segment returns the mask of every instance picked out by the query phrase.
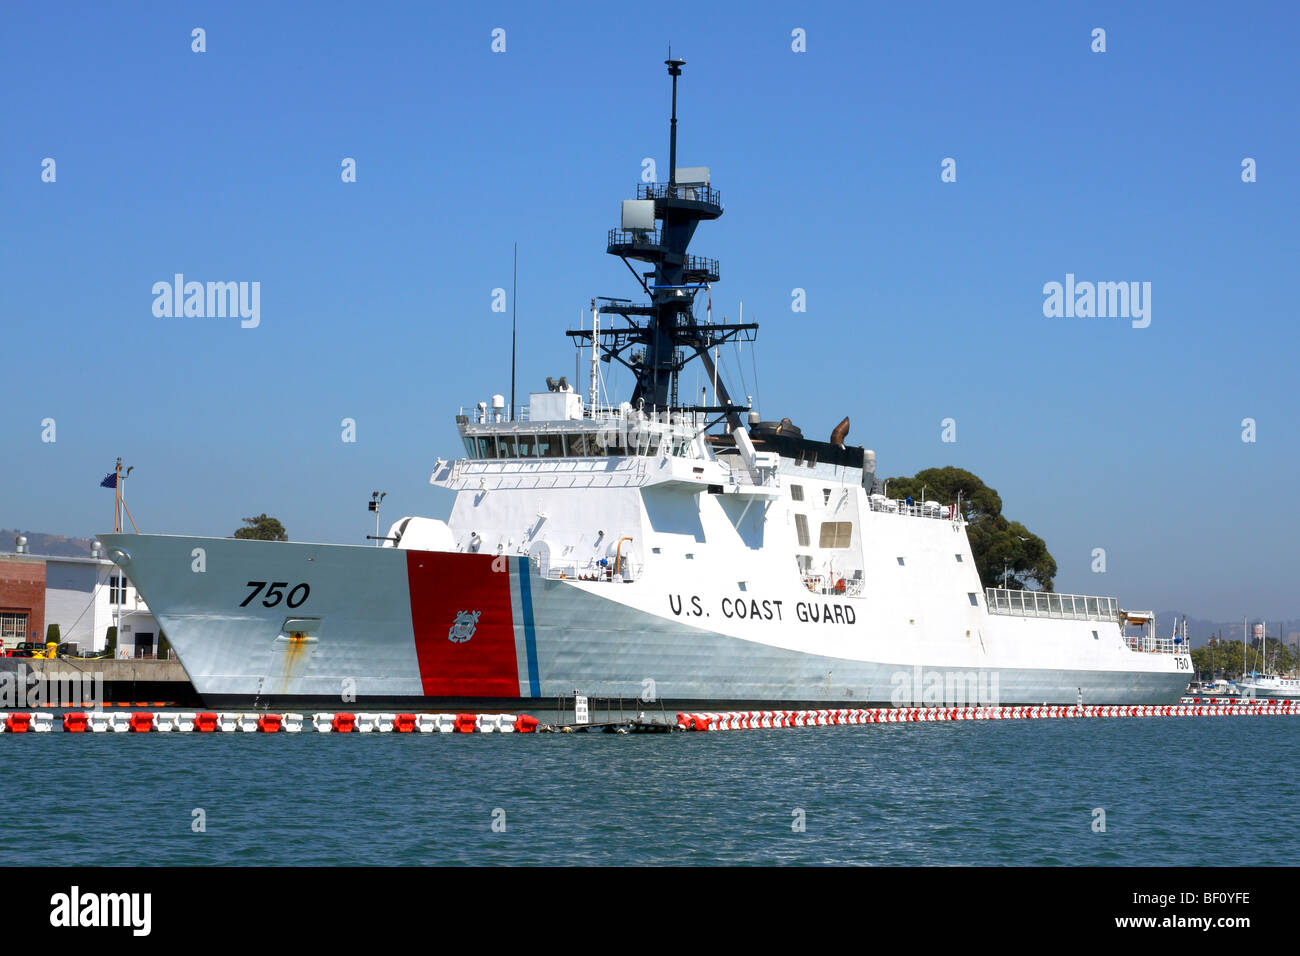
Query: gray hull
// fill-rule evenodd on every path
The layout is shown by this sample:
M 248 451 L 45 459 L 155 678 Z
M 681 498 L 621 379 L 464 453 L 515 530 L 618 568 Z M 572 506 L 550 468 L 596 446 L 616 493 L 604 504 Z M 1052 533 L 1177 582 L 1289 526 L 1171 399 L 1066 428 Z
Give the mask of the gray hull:
M 548 710 L 578 694 L 649 712 L 675 710 L 858 707 L 871 705 L 1162 704 L 1177 702 L 1188 680 L 1154 655 L 1131 654 L 1134 667 L 1002 666 L 991 653 L 971 667 L 919 648 L 909 657 L 907 635 L 892 633 L 861 618 L 815 624 L 797 620 L 725 633 L 704 613 L 692 623 L 645 609 L 648 603 L 669 604 L 654 583 L 586 585 L 540 577 L 526 559 L 354 547 L 160 536 L 104 535 L 111 556 L 126 568 L 162 625 L 201 698 L 211 707 L 391 707 L 412 710 Z M 788 645 L 820 640 L 834 628 L 858 643 L 890 650 L 895 660 L 804 652 Z M 1064 638 L 1045 620 L 1029 642 L 1060 646 Z M 287 582 L 269 598 L 246 599 L 254 582 Z M 288 610 L 278 593 L 297 593 L 299 605 Z M 203 550 L 204 571 L 193 571 L 195 550 Z

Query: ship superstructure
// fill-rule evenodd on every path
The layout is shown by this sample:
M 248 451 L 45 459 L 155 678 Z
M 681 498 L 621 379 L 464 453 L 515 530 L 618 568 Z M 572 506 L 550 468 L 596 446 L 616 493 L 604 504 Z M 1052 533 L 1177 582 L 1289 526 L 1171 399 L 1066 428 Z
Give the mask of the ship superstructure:
M 406 517 L 394 523 L 379 548 L 140 535 L 104 535 L 111 556 L 125 567 L 153 609 L 198 690 L 208 703 L 295 706 L 350 700 L 415 708 L 470 704 L 518 709 L 580 694 L 692 709 L 754 705 L 1173 703 L 1186 685 L 1192 667 L 1183 643 L 1124 633 L 1135 618 L 1112 598 L 984 588 L 980 582 L 959 506 L 892 501 L 881 492 L 872 451 L 847 445 L 847 417 L 825 442 L 812 440 L 787 420 L 766 423 L 729 391 L 713 356 L 725 342 L 753 340 L 758 325 L 698 318 L 700 296 L 721 279 L 718 262 L 688 252 L 698 224 L 718 219 L 724 210 L 707 168 L 676 166 L 676 93 L 684 61 L 668 60 L 673 92 L 668 183 L 641 184 L 607 239 L 607 251 L 628 264 L 646 300 L 591 299 L 591 327 L 568 333 L 592 363 L 586 394 L 560 378 L 516 409 L 497 394 L 456 415 L 465 457 L 436 463 L 430 481 L 456 493 L 448 518 Z M 600 367 L 613 362 L 628 369 L 635 383 L 629 400 L 615 403 L 602 396 Z M 711 386 L 699 402 L 679 392 L 682 369 L 698 359 Z

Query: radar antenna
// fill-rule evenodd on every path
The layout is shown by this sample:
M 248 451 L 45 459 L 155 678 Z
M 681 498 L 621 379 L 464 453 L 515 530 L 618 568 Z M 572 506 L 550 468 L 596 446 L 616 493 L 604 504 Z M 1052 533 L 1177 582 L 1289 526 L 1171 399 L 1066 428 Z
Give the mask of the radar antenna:
M 727 420 L 729 428 L 737 427 L 750 405 L 734 403 L 710 352 L 728 341 L 755 341 L 758 323 L 698 324 L 693 313 L 696 295 L 721 280 L 717 260 L 687 253 L 699 222 L 716 220 L 724 213 L 718 191 L 711 186 L 708 167 L 677 168 L 677 84 L 686 60 L 670 56 L 665 62 L 672 81 L 668 182 L 639 183 L 635 199 L 624 200 L 621 226 L 608 232 L 606 252 L 622 259 L 651 300 L 643 305 L 624 300 L 607 300 L 600 312 L 622 316 L 627 324 L 567 332 L 580 350 L 588 345 L 600 350 L 602 362 L 617 361 L 633 373 L 636 382 L 630 402 L 658 412 L 684 411 L 718 415 Z M 699 357 L 709 380 L 717 380 L 714 406 L 679 403 L 678 382 L 683 366 Z M 650 264 L 654 269 L 640 274 L 629 259 Z

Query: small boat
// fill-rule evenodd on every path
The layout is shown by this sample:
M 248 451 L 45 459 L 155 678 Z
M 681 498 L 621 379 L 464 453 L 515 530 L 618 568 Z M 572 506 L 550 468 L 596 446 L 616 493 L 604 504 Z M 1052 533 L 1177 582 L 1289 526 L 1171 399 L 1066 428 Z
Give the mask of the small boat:
M 1261 698 L 1300 698 L 1300 679 L 1284 677 L 1252 671 L 1236 684 L 1237 691 L 1241 696 Z

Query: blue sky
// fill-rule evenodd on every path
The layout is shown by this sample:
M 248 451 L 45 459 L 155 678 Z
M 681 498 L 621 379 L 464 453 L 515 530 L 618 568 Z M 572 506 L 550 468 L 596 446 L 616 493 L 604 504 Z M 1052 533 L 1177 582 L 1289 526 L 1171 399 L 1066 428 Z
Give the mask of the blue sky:
M 755 392 L 763 418 L 789 417 L 818 438 L 849 413 L 853 440 L 876 450 L 884 476 L 955 463 L 999 489 L 1007 512 L 1044 537 L 1059 563 L 1058 590 L 1119 595 L 1124 602 L 1219 618 L 1294 615 L 1297 531 L 1296 242 L 1295 6 L 1198 4 L 806 5 L 756 3 L 721 8 L 669 3 L 642 18 L 617 5 L 140 4 L 75 10 L 9 5 L 0 42 L 0 310 L 6 359 L 0 525 L 76 535 L 109 529 L 113 495 L 95 486 L 119 454 L 135 468 L 128 496 L 142 531 L 229 535 L 245 514 L 275 513 L 296 539 L 364 543 L 369 491 L 386 490 L 385 517 L 444 513 L 449 499 L 426 483 L 434 459 L 456 455 L 455 412 L 509 386 L 509 315 L 491 312 L 491 289 L 510 286 L 511 243 L 519 242 L 520 395 L 575 367 L 566 330 L 592 295 L 632 296 L 632 278 L 603 245 L 648 156 L 667 170 L 667 43 L 688 60 L 680 91 L 679 165 L 709 165 L 728 211 L 699 230 L 691 251 L 722 260 L 714 312 L 761 322 L 757 355 L 723 359 Z M 154 317 L 152 286 L 180 271 L 190 280 L 261 282 L 261 321 Z M 1123 318 L 1045 318 L 1043 284 L 1078 280 L 1151 282 L 1151 326 L 1136 330 Z M 340 181 L 342 158 L 356 158 L 357 182 Z M 1107 573 L 1089 570 L 1095 547 L 1107 549 Z M 956 159 L 957 182 L 940 182 L 943 158 Z M 1258 182 L 1241 182 L 1243 158 L 1256 160 Z M 806 289 L 807 312 L 791 312 L 792 289 Z M 206 30 L 206 53 L 191 52 L 192 28 Z M 356 419 L 357 442 L 341 441 L 342 419 Z M 941 442 L 942 419 L 956 420 L 957 442 Z M 1257 421 L 1257 442 L 1241 441 L 1243 418 Z M 1106 53 L 1090 51 L 1095 27 L 1106 29 Z M 56 160 L 56 182 L 41 182 L 43 158 Z M 806 30 L 807 52 L 791 51 L 793 29 Z M 56 420 L 56 442 L 41 441 L 44 418 Z M 490 51 L 496 27 L 506 30 L 506 52 Z

